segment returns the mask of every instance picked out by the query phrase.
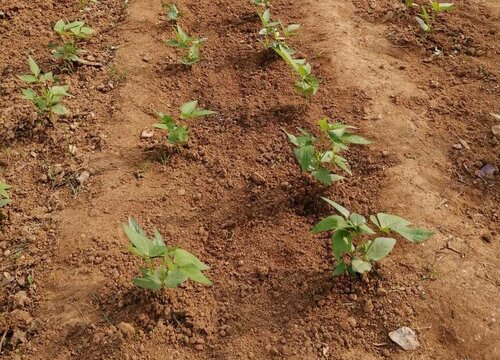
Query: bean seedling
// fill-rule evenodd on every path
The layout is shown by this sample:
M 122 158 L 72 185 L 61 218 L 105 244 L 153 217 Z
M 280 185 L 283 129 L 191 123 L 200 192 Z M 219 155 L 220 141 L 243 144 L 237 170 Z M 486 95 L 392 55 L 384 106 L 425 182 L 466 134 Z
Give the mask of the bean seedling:
M 5 183 L 0 181 L 0 208 L 2 208 L 10 203 L 10 197 L 9 199 L 8 189 L 10 189 L 10 187 L 9 185 Z
M 181 14 L 178 8 L 175 3 L 170 4 L 167 2 L 166 1 L 163 5 L 163 7 L 167 13 L 167 16 L 169 20 L 177 22 L 180 18 Z
M 18 78 L 23 81 L 29 84 L 36 85 L 36 89 L 28 88 L 22 90 L 22 97 L 27 100 L 31 101 L 34 105 L 39 115 L 43 114 L 47 112 L 50 114 L 50 120 L 53 120 L 52 115 L 65 115 L 69 113 L 68 109 L 60 103 L 61 99 L 67 96 L 72 96 L 67 92 L 70 85 L 54 86 L 49 86 L 54 80 L 53 72 L 43 73 L 41 72 L 40 68 L 33 58 L 30 55 L 28 61 L 31 74 L 27 75 L 19 75 Z
M 332 163 L 350 175 L 352 174 L 345 158 L 339 155 L 339 152 L 348 149 L 348 144 L 368 144 L 371 142 L 362 137 L 349 132 L 350 129 L 355 129 L 355 127 L 342 124 L 343 123 L 328 123 L 325 117 L 319 121 L 319 125 L 322 132 L 327 135 L 330 143 L 329 149 L 324 151 L 317 149 L 315 145 L 318 139 L 309 132 L 300 128 L 301 136 L 295 136 L 285 131 L 290 141 L 296 147 L 293 151 L 302 171 L 310 172 L 312 176 L 325 185 L 330 185 L 334 182 L 343 179 L 344 177 L 335 173 L 331 173 L 327 165 Z
M 202 45 L 206 40 L 206 38 L 192 38 L 183 30 L 179 24 L 174 28 L 175 35 L 175 39 L 171 39 L 165 43 L 170 46 L 187 50 L 187 53 L 180 59 L 180 63 L 186 65 L 190 66 L 196 64 L 200 59 L 199 52 Z
M 268 7 L 262 14 L 258 13 L 260 19 L 262 24 L 262 27 L 258 34 L 264 36 L 264 45 L 266 49 L 271 47 L 275 48 L 279 45 L 286 47 L 285 40 L 286 37 L 296 34 L 296 31 L 300 28 L 300 24 L 291 24 L 286 26 L 279 20 L 273 21 L 271 18 L 271 11 Z
M 295 85 L 295 89 L 302 94 L 307 97 L 312 97 L 317 93 L 319 86 L 319 80 L 311 75 L 311 65 L 304 60 L 306 59 L 297 59 L 293 58 L 293 51 L 289 48 L 282 44 L 278 44 L 277 46 L 273 48 L 278 55 L 289 65 L 290 65 L 296 74 L 300 78 Z
M 396 239 L 387 237 L 378 237 L 364 241 L 353 242 L 363 236 L 373 236 L 377 234 L 369 227 L 364 216 L 351 212 L 339 204 L 327 198 L 321 198 L 336 210 L 340 215 L 331 215 L 323 219 L 312 229 L 313 234 L 332 230 L 331 243 L 332 254 L 337 264 L 333 270 L 333 275 L 339 275 L 345 273 L 353 275 L 357 273 L 362 274 L 371 270 L 373 262 L 380 261 L 390 253 L 396 243 Z M 433 233 L 423 228 L 410 227 L 410 222 L 398 216 L 384 213 L 369 216 L 370 220 L 376 227 L 378 232 L 385 235 L 392 233 L 396 233 L 410 242 L 418 244 L 428 239 Z
M 63 42 L 62 44 L 58 46 L 51 44 L 48 46 L 55 47 L 53 54 L 55 59 L 62 61 L 72 68 L 72 64 L 75 62 L 85 63 L 80 57 L 84 50 L 78 48 L 78 41 L 82 39 L 87 39 L 94 33 L 93 29 L 85 25 L 85 22 L 81 21 L 77 21 L 66 23 L 62 20 L 59 20 L 54 27 L 54 31 L 59 34 Z
M 163 288 L 176 288 L 187 280 L 191 280 L 207 286 L 212 285 L 212 281 L 202 273 L 210 268 L 202 262 L 194 255 L 178 247 L 170 247 L 166 245 L 160 233 L 155 229 L 153 239 L 148 238 L 145 232 L 134 219 L 130 218 L 128 224 L 124 224 L 124 230 L 131 243 L 129 247 L 130 251 L 144 260 L 146 267 L 140 269 L 141 276 L 134 278 L 133 282 L 136 286 L 157 291 Z
M 168 132 L 168 142 L 175 146 L 186 144 L 188 141 L 189 130 L 188 126 L 176 124 L 172 116 L 161 113 L 158 113 L 160 123 L 153 125 L 157 128 L 165 130 Z M 216 114 L 216 112 L 206 109 L 198 108 L 198 101 L 194 100 L 182 105 L 180 109 L 180 119 L 189 119 Z

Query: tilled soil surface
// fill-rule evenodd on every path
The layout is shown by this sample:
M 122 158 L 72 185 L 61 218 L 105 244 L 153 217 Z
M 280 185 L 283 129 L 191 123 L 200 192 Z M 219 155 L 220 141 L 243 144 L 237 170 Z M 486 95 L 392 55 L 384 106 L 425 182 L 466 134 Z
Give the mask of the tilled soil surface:
M 174 35 L 160 0 L 42 1 L 0 0 L 0 139 L 0 177 L 11 186 L 12 204 L 3 209 L 1 229 L 0 357 L 18 359 L 414 359 L 497 359 L 500 355 L 498 315 L 500 290 L 498 172 L 482 179 L 477 174 L 487 163 L 499 168 L 500 146 L 492 128 L 499 123 L 490 113 L 499 113 L 499 5 L 493 0 L 457 1 L 457 10 L 437 17 L 433 33 L 423 37 L 414 18 L 416 12 L 395 1 L 273 1 L 273 13 L 287 23 L 302 23 L 299 33 L 289 41 L 309 61 L 322 84 L 317 95 L 308 101 L 295 92 L 289 68 L 260 42 L 257 9 L 250 1 L 178 1 L 182 26 L 192 35 L 207 37 L 200 63 L 189 69 L 178 64 L 179 52 L 163 43 Z M 332 260 L 328 235 L 311 235 L 311 226 L 332 211 L 318 197 L 324 195 L 363 215 L 387 210 L 433 230 L 437 234 L 420 246 L 399 240 L 392 254 L 377 265 L 367 278 L 331 277 Z M 215 283 L 211 288 L 185 283 L 180 289 L 154 293 L 133 287 L 131 279 L 137 275 L 140 261 L 128 252 L 122 225 L 131 215 L 151 233 L 156 227 L 170 245 L 181 245 L 211 266 L 207 274 Z M 369 147 L 353 146 L 347 155 L 354 175 L 330 187 L 320 186 L 299 168 L 283 129 L 294 133 L 299 126 L 317 134 L 317 120 L 324 117 L 357 126 L 360 134 L 374 141 Z M 38 123 L 35 111 L 20 96 L 21 83 L 15 75 L 28 73 L 27 56 L 32 54 L 44 71 L 53 70 L 74 96 L 65 102 L 71 113 L 55 122 Z M 85 43 L 84 59 L 100 66 L 79 65 L 70 73 L 54 61 L 46 44 L 58 40 L 51 28 L 58 19 L 86 21 L 97 33 Z M 156 129 L 153 136 L 142 136 L 156 121 L 156 111 L 177 115 L 180 104 L 197 99 L 202 107 L 217 111 L 217 115 L 186 121 L 190 127 L 190 145 L 175 150 L 166 144 L 165 134 Z M 422 346 L 408 353 L 389 340 L 388 332 L 407 325 L 416 331 Z

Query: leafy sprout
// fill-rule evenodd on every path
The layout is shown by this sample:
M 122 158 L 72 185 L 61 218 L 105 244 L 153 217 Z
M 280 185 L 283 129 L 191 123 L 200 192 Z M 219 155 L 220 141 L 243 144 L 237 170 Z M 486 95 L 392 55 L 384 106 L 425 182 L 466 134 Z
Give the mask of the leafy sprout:
M 175 21 L 175 22 L 179 20 L 181 16 L 181 14 L 176 4 L 174 3 L 170 4 L 168 3 L 164 3 L 163 6 L 167 13 L 168 20 Z
M 202 45 L 206 40 L 206 38 L 193 38 L 188 35 L 182 28 L 178 23 L 174 29 L 175 35 L 175 39 L 167 40 L 166 44 L 170 46 L 187 50 L 184 56 L 180 59 L 180 63 L 186 65 L 190 66 L 195 64 L 195 63 L 199 62 L 200 58 L 199 52 Z
M 140 269 L 141 275 L 135 278 L 133 282 L 136 286 L 157 291 L 163 288 L 176 288 L 187 280 L 191 280 L 207 286 L 212 285 L 212 281 L 202 273 L 210 268 L 198 259 L 195 255 L 179 247 L 170 247 L 166 245 L 164 240 L 159 232 L 155 230 L 153 238 L 149 239 L 145 232 L 135 220 L 130 218 L 127 224 L 124 225 L 124 230 L 131 243 L 128 249 L 134 254 L 143 259 L 147 266 Z
M 391 252 L 396 243 L 396 239 L 389 237 L 373 237 L 377 234 L 368 224 L 365 217 L 359 214 L 351 212 L 339 204 L 327 198 L 321 198 L 337 211 L 340 215 L 334 214 L 323 219 L 312 229 L 312 233 L 332 232 L 331 241 L 332 254 L 336 263 L 332 275 L 339 275 L 346 272 L 352 275 L 357 273 L 361 274 L 370 271 L 373 263 L 382 260 Z M 378 233 L 385 235 L 392 233 L 398 234 L 410 242 L 417 244 L 426 240 L 434 234 L 423 228 L 411 227 L 411 223 L 407 220 L 398 216 L 384 213 L 369 216 L 371 222 L 375 225 Z M 371 238 L 364 241 L 358 239 L 367 236 Z
M 345 158 L 339 155 L 340 152 L 348 149 L 348 144 L 360 144 L 365 145 L 371 143 L 367 139 L 351 133 L 350 130 L 355 128 L 355 127 L 339 123 L 329 123 L 325 117 L 319 121 L 320 130 L 328 137 L 330 144 L 329 148 L 325 150 L 320 150 L 316 146 L 318 139 L 306 130 L 299 129 L 302 135 L 298 136 L 293 135 L 285 131 L 290 141 L 295 147 L 293 152 L 303 172 L 308 172 L 322 184 L 329 185 L 344 178 L 343 176 L 330 172 L 329 164 L 335 165 L 351 176 L 351 171 Z
M 456 6 L 452 3 L 442 3 L 435 1 L 430 0 L 430 4 L 431 6 L 429 11 L 426 5 L 421 4 L 421 13 L 417 16 L 415 18 L 420 27 L 424 32 L 428 32 L 432 31 L 433 23 L 435 18 L 439 13 L 454 10 Z
M 186 144 L 189 138 L 189 126 L 177 124 L 172 116 L 161 113 L 158 113 L 160 122 L 154 125 L 157 128 L 164 130 L 168 132 L 168 142 L 174 146 Z M 198 107 L 198 101 L 194 100 L 186 103 L 181 106 L 179 118 L 184 119 L 189 119 L 216 114 L 216 112 Z
M 281 44 L 282 46 L 286 46 L 285 42 L 285 38 L 289 36 L 295 35 L 297 31 L 300 27 L 300 24 L 291 24 L 286 26 L 279 20 L 271 20 L 271 11 L 268 7 L 263 13 L 257 13 L 262 23 L 262 27 L 258 34 L 264 36 L 264 45 L 266 49 L 272 47 L 276 47 Z
M 19 75 L 18 78 L 24 82 L 34 85 L 35 88 L 27 88 L 21 90 L 23 98 L 33 103 L 39 115 L 43 114 L 47 112 L 51 115 L 50 119 L 52 120 L 52 115 L 65 115 L 69 113 L 68 109 L 60 103 L 63 97 L 67 97 L 72 96 L 68 93 L 69 85 L 55 86 L 49 86 L 54 80 L 53 72 L 42 73 L 40 68 L 34 59 L 30 55 L 28 61 L 31 74 L 23 75 Z
M 81 21 L 77 21 L 66 23 L 62 20 L 59 20 L 54 27 L 54 31 L 59 34 L 63 42 L 59 46 L 52 44 L 48 46 L 54 48 L 53 53 L 55 59 L 61 60 L 67 64 L 72 68 L 72 64 L 75 62 L 83 62 L 80 56 L 85 50 L 78 48 L 78 42 L 89 37 L 94 33 L 93 29 L 85 25 L 85 22 Z

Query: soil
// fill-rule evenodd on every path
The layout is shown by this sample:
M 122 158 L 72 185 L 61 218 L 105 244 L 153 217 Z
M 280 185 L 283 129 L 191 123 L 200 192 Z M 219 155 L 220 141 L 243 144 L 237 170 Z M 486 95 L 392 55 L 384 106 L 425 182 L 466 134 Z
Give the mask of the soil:
M 160 0 L 42 1 L 0 0 L 0 139 L 0 178 L 11 185 L 12 204 L 3 209 L 1 229 L 0 357 L 8 359 L 496 359 L 500 358 L 499 327 L 500 292 L 499 189 L 498 173 L 480 179 L 478 172 L 485 164 L 500 167 L 500 142 L 491 129 L 499 122 L 489 113 L 499 113 L 500 6 L 493 0 L 456 1 L 457 9 L 437 17 L 433 32 L 423 37 L 414 18 L 417 12 L 394 0 L 273 2 L 273 13 L 286 22 L 303 24 L 290 44 L 313 65 L 313 73 L 321 79 L 320 91 L 309 101 L 294 92 L 292 74 L 281 60 L 262 47 L 256 8 L 250 1 L 178 1 L 182 25 L 188 33 L 209 38 L 202 50 L 203 61 L 189 69 L 178 64 L 179 51 L 164 44 L 173 34 Z M 393 252 L 364 279 L 331 276 L 332 263 L 328 235 L 313 235 L 309 230 L 319 219 L 332 213 L 318 197 L 326 196 L 361 214 L 385 211 L 397 214 L 434 231 L 435 235 L 420 246 L 399 240 Z M 137 288 L 131 282 L 141 263 L 130 252 L 121 226 L 132 215 L 150 234 L 156 227 L 169 244 L 186 248 L 212 267 L 206 274 L 216 283 L 211 288 L 185 282 L 179 289 L 155 293 Z M 283 129 L 305 128 L 317 134 L 317 120 L 323 116 L 357 126 L 360 134 L 374 141 L 370 147 L 354 146 L 347 155 L 354 175 L 330 187 L 323 187 L 300 171 Z M 39 121 L 33 107 L 20 97 L 22 85 L 15 75 L 28 73 L 27 57 L 30 53 L 45 71 L 53 70 L 74 96 L 65 102 L 71 113 L 53 124 Z M 86 60 L 102 66 L 79 65 L 71 72 L 55 63 L 46 44 L 57 40 L 51 27 L 60 19 L 86 21 L 97 33 L 84 43 Z M 190 144 L 176 151 L 167 145 L 164 133 L 156 129 L 152 138 L 141 135 L 156 122 L 156 111 L 175 114 L 181 104 L 194 99 L 218 115 L 186 121 L 190 127 Z M 417 350 L 405 352 L 389 339 L 388 333 L 404 325 L 416 331 L 421 345 Z

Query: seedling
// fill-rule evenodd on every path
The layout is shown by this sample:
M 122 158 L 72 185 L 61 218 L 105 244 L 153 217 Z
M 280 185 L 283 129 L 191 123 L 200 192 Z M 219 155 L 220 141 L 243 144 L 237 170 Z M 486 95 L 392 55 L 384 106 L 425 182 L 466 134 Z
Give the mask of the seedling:
M 181 14 L 177 7 L 175 3 L 170 4 L 166 2 L 163 5 L 163 7 L 166 11 L 167 12 L 167 16 L 169 19 L 169 20 L 177 22 L 180 18 Z
M 424 32 L 428 32 L 432 31 L 433 22 L 439 13 L 449 11 L 455 9 L 455 4 L 451 3 L 442 3 L 435 1 L 430 0 L 431 9 L 429 11 L 425 5 L 421 5 L 421 14 L 415 17 L 420 27 Z
M 279 44 L 273 48 L 278 55 L 289 65 L 290 65 L 296 74 L 300 78 L 295 85 L 295 89 L 302 94 L 307 97 L 312 97 L 317 93 L 319 86 L 319 80 L 311 75 L 311 66 L 308 62 L 307 64 L 304 59 L 297 59 L 293 58 L 293 51 L 287 47 L 283 46 L 283 44 Z
M 262 27 L 258 34 L 264 36 L 264 45 L 266 49 L 272 47 L 276 47 L 279 45 L 286 47 L 285 40 L 286 37 L 296 34 L 296 31 L 300 28 L 300 24 L 291 24 L 286 26 L 279 20 L 273 21 L 271 18 L 271 11 L 268 7 L 262 14 L 258 13 L 260 19 L 262 24 Z
M 10 187 L 9 185 L 5 183 L 0 181 L 0 208 L 2 208 L 10 203 L 10 197 L 9 199 L 8 189 L 10 189 Z
M 67 96 L 72 96 L 67 92 L 70 85 L 56 86 L 49 86 L 54 82 L 54 78 L 52 72 L 44 73 L 41 72 L 40 68 L 33 58 L 30 56 L 28 61 L 31 74 L 27 75 L 19 75 L 18 78 L 27 83 L 36 86 L 34 90 L 33 88 L 22 89 L 23 98 L 32 102 L 36 109 L 38 114 L 41 115 L 48 112 L 50 116 L 51 121 L 53 120 L 52 115 L 65 115 L 69 113 L 68 109 L 60 103 L 61 99 Z
M 200 59 L 199 52 L 202 45 L 206 40 L 206 38 L 192 38 L 183 30 L 179 24 L 174 28 L 175 34 L 175 39 L 172 39 L 166 42 L 167 45 L 174 47 L 183 49 L 187 49 L 187 53 L 180 59 L 180 63 L 186 65 L 190 66 L 196 64 Z
M 81 21 L 77 21 L 69 23 L 65 23 L 63 20 L 59 20 L 54 27 L 54 31 L 59 34 L 63 42 L 62 44 L 58 46 L 52 44 L 48 45 L 55 48 L 53 52 L 54 58 L 58 60 L 61 60 L 71 67 L 74 62 L 83 62 L 80 56 L 84 51 L 78 47 L 78 41 L 82 39 L 87 39 L 94 33 L 93 29 L 85 25 L 85 22 Z
M 332 254 L 335 260 L 336 264 L 332 275 L 339 275 L 345 273 L 353 275 L 357 273 L 362 274 L 371 270 L 373 262 L 380 261 L 390 253 L 396 243 L 396 239 L 387 237 L 378 237 L 364 241 L 358 238 L 368 236 L 372 237 L 378 234 L 368 226 L 365 216 L 351 212 L 339 204 L 327 198 L 321 198 L 341 214 L 328 216 L 322 220 L 312 229 L 313 234 L 332 230 L 331 243 Z M 418 244 L 428 239 L 433 233 L 423 228 L 410 227 L 410 222 L 398 216 L 384 213 L 369 216 L 370 220 L 376 227 L 378 232 L 385 235 L 392 233 L 398 234 L 408 241 Z
M 168 132 L 168 142 L 174 146 L 183 145 L 188 142 L 189 130 L 188 126 L 184 125 L 180 125 L 175 122 L 172 116 L 161 113 L 158 113 L 160 123 L 153 125 L 157 128 L 165 130 Z M 182 105 L 180 109 L 180 113 L 179 117 L 182 119 L 189 119 L 216 114 L 216 112 L 209 110 L 196 107 L 199 101 L 195 100 Z
M 340 152 L 348 149 L 348 144 L 369 144 L 370 142 L 362 137 L 349 132 L 350 129 L 355 129 L 355 127 L 350 126 L 339 123 L 328 123 L 327 119 L 324 118 L 319 121 L 319 125 L 322 132 L 328 136 L 330 146 L 328 150 L 318 150 L 314 144 L 319 140 L 306 130 L 298 129 L 303 134 L 297 137 L 285 131 L 291 143 L 295 145 L 294 154 L 303 172 L 310 172 L 312 176 L 325 185 L 329 185 L 344 178 L 343 176 L 329 172 L 328 164 L 334 164 L 345 172 L 351 175 L 352 173 L 345 158 L 339 155 Z
M 155 229 L 153 239 L 148 238 L 145 232 L 134 219 L 130 218 L 128 224 L 124 224 L 124 230 L 131 243 L 129 247 L 130 251 L 144 260 L 146 267 L 140 269 L 141 275 L 133 279 L 133 284 L 139 287 L 157 291 L 163 288 L 176 288 L 187 280 L 191 280 L 207 286 L 212 285 L 212 281 L 202 273 L 210 268 L 196 257 L 196 256 L 178 247 L 170 247 L 166 245 L 160 233 Z

